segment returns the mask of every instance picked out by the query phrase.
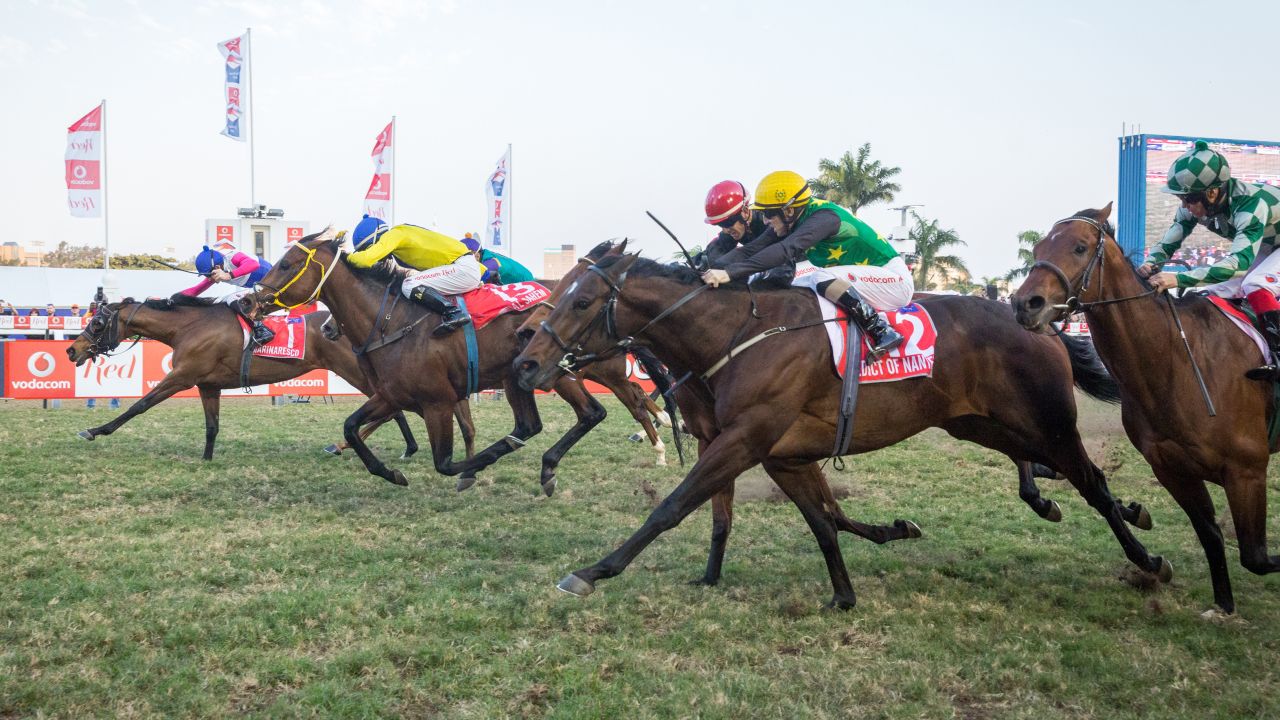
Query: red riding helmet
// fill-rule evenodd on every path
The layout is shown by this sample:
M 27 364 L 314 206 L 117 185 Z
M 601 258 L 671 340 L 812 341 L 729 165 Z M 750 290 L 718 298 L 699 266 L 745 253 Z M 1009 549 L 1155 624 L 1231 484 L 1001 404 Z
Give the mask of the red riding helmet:
M 709 190 L 705 201 L 706 223 L 714 225 L 724 221 L 736 213 L 740 213 L 748 204 L 749 198 L 744 186 L 739 181 L 728 180 L 717 183 Z

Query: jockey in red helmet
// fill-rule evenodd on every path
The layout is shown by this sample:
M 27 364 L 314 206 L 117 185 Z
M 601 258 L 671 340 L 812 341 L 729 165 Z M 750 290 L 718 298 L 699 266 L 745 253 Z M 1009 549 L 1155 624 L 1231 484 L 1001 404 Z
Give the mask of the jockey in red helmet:
M 744 242 L 754 239 L 767 229 L 761 217 L 750 209 L 750 197 L 742 183 L 732 180 L 726 180 L 715 184 L 708 192 L 705 201 L 705 222 L 720 229 L 719 235 L 707 245 L 703 255 L 706 262 L 712 263 Z

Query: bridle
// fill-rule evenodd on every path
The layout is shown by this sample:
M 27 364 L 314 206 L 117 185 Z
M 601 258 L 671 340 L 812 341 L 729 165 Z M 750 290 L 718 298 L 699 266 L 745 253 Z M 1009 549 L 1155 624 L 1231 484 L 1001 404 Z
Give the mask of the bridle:
M 610 288 L 609 296 L 591 320 L 580 328 L 568 341 L 563 340 L 546 320 L 540 321 L 540 327 L 564 353 L 557 366 L 561 371 L 570 374 L 585 365 L 607 359 L 628 351 L 635 342 L 635 338 L 676 311 L 711 286 L 701 284 L 652 319 L 639 330 L 624 337 L 618 334 L 616 318 L 616 306 L 629 271 L 622 272 L 616 282 L 600 267 L 593 263 L 586 270 L 599 276 Z M 613 344 L 598 352 L 587 354 L 582 346 L 583 339 L 602 324 L 607 340 L 612 340 Z
M 341 252 L 335 247 L 333 260 L 328 267 L 314 257 L 320 247 L 306 248 L 299 243 L 290 248 L 289 253 L 298 248 L 306 255 L 306 259 L 299 271 L 278 289 L 259 281 L 258 287 L 270 291 L 268 296 L 273 304 L 281 308 L 291 310 L 314 301 L 318 297 L 323 286 L 332 273 L 333 269 L 341 257 Z M 314 289 L 307 298 L 297 303 L 289 305 L 280 301 L 279 296 L 301 278 L 311 268 L 312 262 L 320 269 L 321 278 Z
M 104 303 L 99 306 L 99 311 L 90 322 L 90 328 L 86 329 L 90 343 L 88 349 L 89 354 L 93 357 L 113 357 L 113 352 L 120 344 L 122 331 L 127 327 L 143 304 L 139 302 L 122 324 L 116 321 L 120 313 L 118 306 L 114 311 L 109 304 Z M 95 333 L 92 329 L 92 325 L 100 319 L 105 325 L 105 330 Z M 123 352 L 128 352 L 140 339 L 140 334 L 131 346 Z
M 1109 233 L 1103 224 L 1091 218 L 1079 216 L 1074 216 L 1056 221 L 1052 227 L 1072 222 L 1083 222 L 1095 228 L 1099 234 L 1096 251 L 1081 275 L 1078 284 L 1072 282 L 1061 268 L 1046 259 L 1033 262 L 1032 269 L 1041 268 L 1051 273 L 1062 285 L 1068 297 L 1064 303 L 1053 305 L 1052 308 L 1062 311 L 1062 318 L 1078 312 L 1084 312 L 1093 307 L 1124 302 L 1153 295 L 1157 290 L 1152 289 L 1138 295 L 1087 302 L 1080 299 L 1083 294 L 1088 291 L 1091 278 L 1095 268 L 1098 273 L 1098 285 L 1100 290 L 1103 282 L 1104 265 L 1102 261 Z

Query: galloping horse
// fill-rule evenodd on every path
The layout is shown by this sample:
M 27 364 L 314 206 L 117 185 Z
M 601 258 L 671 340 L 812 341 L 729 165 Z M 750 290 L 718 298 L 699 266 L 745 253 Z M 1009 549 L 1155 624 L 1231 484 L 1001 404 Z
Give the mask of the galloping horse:
M 1131 441 L 1150 464 L 1157 478 L 1188 516 L 1208 560 L 1215 603 L 1224 611 L 1233 613 L 1235 606 L 1226 562 L 1224 541 L 1205 482 L 1224 487 L 1239 541 L 1241 565 L 1258 575 L 1280 571 L 1280 557 L 1268 555 L 1266 540 L 1266 470 L 1272 447 L 1268 437 L 1267 414 L 1274 411 L 1271 385 L 1245 379 L 1244 372 L 1260 364 L 1258 348 L 1202 296 L 1193 294 L 1174 302 L 1217 414 L 1211 417 L 1195 386 L 1195 373 L 1170 307 L 1139 278 L 1114 239 L 1108 206 L 1100 210 L 1085 210 L 1057 223 L 1034 249 L 1036 264 L 1013 299 L 1018 321 L 1029 330 L 1043 331 L 1072 311 L 1084 310 L 1099 354 L 1120 385 L 1123 424 Z
M 110 435 L 126 422 L 180 391 L 195 385 L 199 390 L 206 421 L 204 460 L 211 460 L 218 430 L 221 391 L 241 387 L 240 369 L 244 336 L 234 310 L 215 299 L 176 296 L 172 307 L 166 298 L 105 304 L 67 350 L 68 357 L 78 365 L 116 349 L 125 338 L 137 335 L 163 342 L 173 348 L 172 370 L 149 392 L 108 423 L 79 432 L 80 437 L 91 441 L 102 435 Z M 371 390 L 348 343 L 324 340 L 319 330 L 329 313 L 312 313 L 305 317 L 307 356 L 303 359 L 290 360 L 254 357 L 249 366 L 248 383 L 255 385 L 285 381 L 316 369 L 329 369 L 366 394 Z M 405 458 L 413 455 L 419 447 L 402 415 L 395 418 L 406 440 Z M 459 421 L 466 435 L 475 435 L 468 408 L 459 408 Z M 378 427 L 372 424 L 365 431 L 366 435 Z
M 452 407 L 468 393 L 468 354 L 463 330 L 438 339 L 427 332 L 438 324 L 439 316 L 427 315 L 417 303 L 401 302 L 400 286 L 407 272 L 387 260 L 369 269 L 356 269 L 343 262 L 342 240 L 329 229 L 293 244 L 258 285 L 257 300 L 260 306 L 294 307 L 319 297 L 330 309 L 344 336 L 364 340 L 356 348 L 362 370 L 371 378 L 374 391 L 367 402 L 346 420 L 343 433 L 370 472 L 400 486 L 408 483 L 403 474 L 382 464 L 355 432 L 365 422 L 384 418 L 401 409 L 417 410 L 426 420 L 436 470 L 445 475 L 461 475 L 458 488 L 463 490 L 474 482 L 475 473 L 521 446 L 542 428 L 533 392 L 518 387 L 511 364 L 518 350 L 514 331 L 528 312 L 508 312 L 476 332 L 478 366 L 473 390 L 503 387 L 517 423 L 510 435 L 460 463 L 452 459 Z M 540 482 L 544 493 L 551 496 L 556 484 L 555 469 L 564 453 L 606 415 L 605 409 L 575 380 L 563 377 L 554 389 L 574 410 L 578 422 L 544 454 Z
M 833 607 L 848 608 L 857 601 L 835 536 L 843 527 L 824 492 L 816 463 L 832 453 L 841 382 L 832 369 L 832 356 L 812 292 L 800 289 L 747 293 L 738 285 L 707 292 L 697 273 L 628 255 L 604 259 L 576 282 L 515 362 L 523 387 L 547 387 L 582 356 L 606 356 L 636 344 L 645 344 L 678 375 L 689 369 L 697 373 L 695 385 L 713 411 L 716 433 L 688 475 L 623 545 L 598 563 L 570 574 L 558 586 L 578 596 L 592 592 L 596 581 L 617 575 L 651 542 L 754 465 L 762 464 L 803 514 L 824 555 L 834 590 Z M 1067 379 L 1077 369 L 1076 382 L 1087 390 L 1101 378 L 1085 376 L 1083 358 L 1067 353 L 1059 340 L 1022 333 L 1005 305 L 969 297 L 938 297 L 921 300 L 939 327 L 932 377 L 861 386 L 850 453 L 861 453 L 891 445 L 932 426 L 1002 452 L 1016 462 L 1038 462 L 1064 474 L 1108 523 L 1133 564 L 1166 580 L 1173 574 L 1167 561 L 1149 554 L 1124 524 L 1126 513 L 1109 493 L 1102 473 L 1089 461 L 1076 430 L 1074 397 Z M 910 536 L 902 525 L 874 527 L 892 539 Z M 781 329 L 790 336 L 783 342 L 767 338 Z M 742 348 L 762 336 L 765 341 Z
M 719 582 L 727 541 L 732 529 L 734 496 L 734 487 L 732 483 L 712 497 L 712 524 L 711 545 L 704 575 L 694 582 L 713 586 Z M 678 386 L 674 396 L 690 433 L 697 437 L 702 452 L 718 432 L 714 418 L 714 399 L 702 395 L 697 390 L 700 386 L 695 384 Z M 1037 467 L 1029 461 L 1018 461 L 1019 496 L 1038 516 L 1051 522 L 1061 522 L 1061 507 L 1055 501 L 1043 498 L 1035 481 L 1036 475 L 1053 478 L 1056 473 L 1042 466 Z M 1108 382 L 1098 376 L 1100 368 L 1092 366 L 1082 342 L 1063 336 L 1063 341 L 1072 355 L 1073 373 L 1090 388 L 1091 394 L 1106 401 L 1114 401 L 1117 397 Z M 623 255 L 628 241 L 604 241 L 591 250 L 559 281 L 550 300 L 555 304 L 568 288 L 588 271 L 588 267 L 606 257 Z M 864 532 L 868 527 L 843 516 L 822 470 L 818 468 L 812 471 L 814 478 L 824 486 L 823 496 L 837 515 L 836 522 L 843 528 L 879 544 L 896 538 L 884 533 Z M 1121 509 L 1127 520 L 1144 530 L 1152 527 L 1151 517 L 1140 505 Z M 517 332 L 522 338 L 530 339 L 551 310 L 547 308 L 542 312 L 533 312 Z M 582 368 L 581 374 L 588 378 L 594 368 L 620 360 L 622 356 L 614 356 Z M 920 531 L 912 524 L 904 522 L 908 535 L 915 536 Z M 919 299 L 935 295 L 926 294 Z M 766 472 L 773 472 L 767 465 Z

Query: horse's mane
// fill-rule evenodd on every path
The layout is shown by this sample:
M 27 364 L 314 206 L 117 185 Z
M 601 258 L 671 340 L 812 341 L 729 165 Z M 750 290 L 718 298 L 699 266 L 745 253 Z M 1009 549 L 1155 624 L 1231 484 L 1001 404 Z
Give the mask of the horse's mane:
M 384 286 L 390 285 L 392 292 L 400 293 L 403 282 L 409 274 L 410 270 L 400 265 L 390 256 L 367 268 L 356 267 L 346 262 L 348 255 L 345 251 L 340 251 L 343 263 L 357 276 L 377 283 Z
M 626 257 L 634 257 L 635 261 L 627 272 L 629 277 L 654 277 L 670 279 L 684 285 L 702 285 L 701 276 L 684 264 L 676 263 L 666 264 L 636 255 L 621 255 L 619 256 L 607 257 L 596 264 L 602 269 L 607 269 Z M 737 281 L 720 286 L 718 290 L 741 291 L 748 291 L 747 283 Z M 753 289 L 757 292 L 768 292 L 779 289 L 791 291 L 793 287 L 773 288 L 757 287 Z
M 141 302 L 146 307 L 157 310 L 170 310 L 176 307 L 209 307 L 221 302 L 221 298 L 211 297 L 188 296 L 180 294 L 176 294 L 168 298 L 148 298 Z M 115 305 L 115 310 L 126 304 L 138 302 L 131 298 L 127 298 L 122 302 Z
M 613 248 L 615 241 L 613 240 L 605 240 L 597 245 L 585 255 L 585 258 L 590 260 L 597 261 Z

